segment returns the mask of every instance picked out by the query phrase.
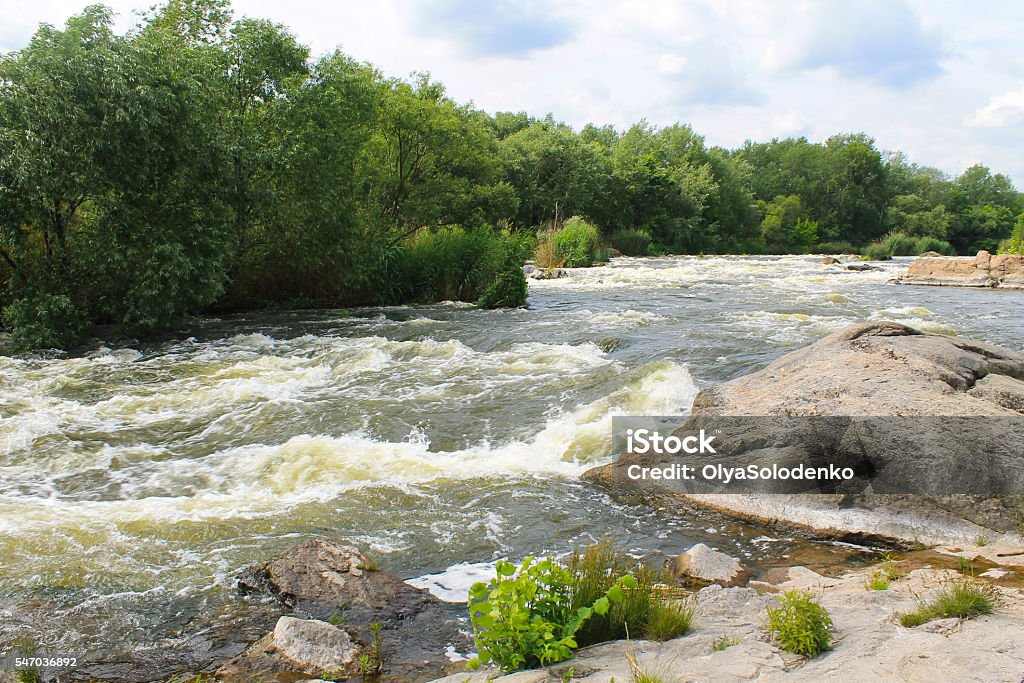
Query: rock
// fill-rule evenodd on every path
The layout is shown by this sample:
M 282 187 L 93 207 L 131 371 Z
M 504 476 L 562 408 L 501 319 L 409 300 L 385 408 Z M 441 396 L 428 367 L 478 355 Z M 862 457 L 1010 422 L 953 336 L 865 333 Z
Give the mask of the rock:
M 832 257 L 825 257 L 820 260 L 820 263 L 826 265 L 839 264 L 840 260 L 836 258 Z
M 802 493 L 816 488 L 811 484 L 765 493 L 702 493 L 680 480 L 633 480 L 625 474 L 631 465 L 646 466 L 665 462 L 652 455 L 622 454 L 615 462 L 587 472 L 583 478 L 611 489 L 612 495 L 652 500 L 669 508 L 689 505 L 713 509 L 742 519 L 808 529 L 820 535 L 851 540 L 883 539 L 926 544 L 973 544 L 977 536 L 1013 543 L 1013 512 L 1022 496 L 946 495 L 943 491 L 992 491 L 1004 475 L 1002 492 L 1020 491 L 1022 474 L 1020 444 L 1024 442 L 1024 424 L 1016 407 L 1024 391 L 1024 355 L 980 341 L 923 333 L 898 323 L 878 322 L 851 326 L 781 358 L 759 371 L 701 391 L 695 399 L 688 423 L 725 416 L 780 416 L 780 423 L 791 424 L 790 416 L 905 416 L 890 423 L 850 418 L 821 420 L 800 430 L 772 430 L 764 418 L 739 418 L 753 425 L 730 456 L 739 464 L 810 463 L 825 443 L 833 454 L 859 454 L 857 488 L 831 493 Z M 872 493 L 908 481 L 936 493 L 929 495 Z M 909 431 L 918 442 L 933 446 L 910 460 L 903 455 Z M 933 416 L 985 416 L 993 419 L 951 422 Z M 698 462 L 706 456 L 664 456 L 676 462 Z
M 685 576 L 726 586 L 738 586 L 744 583 L 749 573 L 737 559 L 714 549 L 702 543 L 698 543 L 676 557 L 672 565 L 673 574 L 679 577 Z
M 1014 573 L 1006 570 L 992 568 L 987 570 L 978 576 L 996 580 L 1000 580 L 1008 578 L 1012 576 Z
M 623 256 L 622 252 L 618 250 L 613 247 L 608 247 L 608 254 L 609 258 L 614 258 Z
M 383 668 L 382 681 L 424 681 L 458 669 L 459 665 L 452 663 L 445 652 L 453 646 L 460 652 L 468 651 L 471 645 L 457 608 L 447 605 L 424 590 L 418 589 L 387 572 L 381 571 L 358 550 L 340 539 L 321 538 L 309 540 L 271 558 L 262 565 L 247 568 L 239 577 L 238 586 L 242 593 L 274 597 L 298 615 L 324 621 L 336 621 L 357 646 L 372 647 L 372 624 L 378 624 Z M 270 665 L 263 653 L 270 651 L 274 635 L 270 634 L 223 667 L 222 673 L 254 680 L 276 680 L 266 677 Z M 306 630 L 318 627 L 305 625 Z
M 943 257 L 944 255 L 935 251 L 926 251 L 918 256 L 924 258 L 933 257 Z
M 266 678 L 273 680 L 278 672 L 299 673 L 316 676 L 337 676 L 357 673 L 356 664 L 359 650 L 353 643 L 347 632 L 323 621 L 302 619 L 287 616 L 280 618 L 274 630 L 218 672 L 220 677 L 253 679 Z
M 960 629 L 961 619 L 955 618 L 949 618 L 934 620 L 916 627 L 919 631 L 927 633 L 934 633 L 944 635 L 948 635 Z
M 846 270 L 851 271 L 867 271 L 880 270 L 879 266 L 875 266 L 868 263 L 849 263 L 844 266 Z
M 568 272 L 562 268 L 540 268 L 527 264 L 524 268 L 524 273 L 527 278 L 537 280 L 546 280 L 563 278 L 568 276 Z
M 923 255 L 910 264 L 906 273 L 893 281 L 902 284 L 975 287 L 995 287 L 1007 289 L 1024 289 L 1024 256 L 1011 254 L 993 255 L 983 250 L 974 257 L 946 257 L 930 252 Z
M 787 683 L 806 683 L 822 681 L 1017 681 L 1024 672 L 1024 643 L 1017 635 L 1024 630 L 1024 601 L 1012 591 L 996 588 L 1007 602 L 995 614 L 954 624 L 940 621 L 912 629 L 899 627 L 892 614 L 913 609 L 917 603 L 915 596 L 929 595 L 936 587 L 958 576 L 953 572 L 916 570 L 885 591 L 865 591 L 864 583 L 871 569 L 843 576 L 813 591 L 833 619 L 834 649 L 809 661 L 789 654 L 772 644 L 764 631 L 765 609 L 779 598 L 773 595 L 762 595 L 751 588 L 710 586 L 696 593 L 698 615 L 691 633 L 663 642 L 637 640 L 612 642 L 579 650 L 575 658 L 560 665 L 503 676 L 494 671 L 456 674 L 434 683 L 533 683 L 571 680 L 575 683 L 604 683 L 637 680 L 626 654 L 644 671 L 668 681 L 710 681 L 731 683 L 751 680 Z M 720 650 L 714 647 L 725 639 L 734 644 Z

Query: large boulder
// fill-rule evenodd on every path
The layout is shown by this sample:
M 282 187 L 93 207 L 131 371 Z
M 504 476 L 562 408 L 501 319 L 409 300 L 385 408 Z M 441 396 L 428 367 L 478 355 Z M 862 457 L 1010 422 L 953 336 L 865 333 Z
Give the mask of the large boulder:
M 1002 254 L 993 256 L 990 252 L 982 250 L 974 257 L 949 257 L 927 254 L 923 255 L 910 264 L 905 274 L 894 279 L 894 282 L 902 284 L 977 287 L 996 287 L 1006 289 L 1024 289 L 1024 255 Z
M 245 569 L 237 582 L 242 594 L 274 598 L 302 620 L 283 618 L 273 631 L 219 670 L 222 679 L 277 680 L 283 674 L 323 675 L 330 642 L 338 658 L 348 661 L 341 673 L 353 674 L 357 653 L 378 653 L 382 668 L 381 681 L 423 681 L 459 669 L 448 653 L 467 651 L 471 645 L 459 612 L 426 591 L 414 587 L 378 567 L 354 547 L 340 539 L 321 538 L 309 540 L 270 558 L 263 564 Z M 352 645 L 342 647 L 347 639 Z
M 663 464 L 666 457 L 624 453 L 613 463 L 587 472 L 584 478 L 609 487 L 614 494 L 644 497 L 715 509 L 739 518 L 808 528 L 821 535 L 851 539 L 885 539 L 927 543 L 970 543 L 980 536 L 1012 539 L 1014 516 L 1022 496 L 990 494 L 986 484 L 1001 477 L 1001 493 L 1018 493 L 1024 476 L 1024 355 L 980 341 L 923 333 L 898 323 L 878 322 L 851 326 L 775 361 L 761 371 L 700 391 L 694 402 L 691 418 L 680 418 L 680 423 L 732 416 L 775 416 L 773 420 L 789 426 L 795 416 L 825 416 L 804 429 L 778 428 L 752 417 L 751 426 L 729 457 L 739 458 L 742 465 L 807 461 L 820 454 L 820 444 L 836 445 L 832 452 L 855 453 L 866 466 L 858 469 L 858 488 L 803 494 L 812 488 L 783 488 L 786 493 L 702 492 L 679 480 L 638 480 L 626 475 L 631 465 Z M 913 431 L 927 446 L 913 463 L 906 462 L 904 440 Z M 895 478 L 923 488 L 901 491 L 891 487 Z M 892 420 L 832 418 L 828 416 L 895 416 Z M 977 491 L 978 496 L 944 492 Z M 913 490 L 929 490 L 929 495 L 913 495 Z M 862 425 L 874 425 L 868 434 Z

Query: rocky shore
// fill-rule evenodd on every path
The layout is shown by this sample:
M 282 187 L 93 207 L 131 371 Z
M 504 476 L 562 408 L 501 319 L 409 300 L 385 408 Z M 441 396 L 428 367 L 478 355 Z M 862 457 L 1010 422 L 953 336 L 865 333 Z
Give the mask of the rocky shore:
M 589 471 L 583 476 L 620 496 L 638 496 L 666 508 L 705 507 L 757 522 L 805 528 L 818 535 L 847 540 L 885 540 L 916 544 L 968 543 L 981 536 L 1015 542 L 1015 514 L 1024 498 L 1010 495 L 908 495 L 872 493 L 872 480 L 898 481 L 901 476 L 933 478 L 919 483 L 941 491 L 943 486 L 969 484 L 972 477 L 986 478 L 996 470 L 1017 491 L 1024 483 L 1024 421 L 1015 419 L 1024 413 L 1024 355 L 980 341 L 924 333 L 897 323 L 879 322 L 851 326 L 775 361 L 761 371 L 700 391 L 691 410 L 696 419 L 729 416 L 891 416 L 900 418 L 899 429 L 869 433 L 873 447 L 863 452 L 864 432 L 854 432 L 851 419 L 824 420 L 814 423 L 815 434 L 804 430 L 753 430 L 740 453 L 730 454 L 755 464 L 767 464 L 782 459 L 810 461 L 819 456 L 819 444 L 836 444 L 835 453 L 857 452 L 864 491 L 855 493 L 771 494 L 693 493 L 677 480 L 635 480 L 627 475 L 631 465 L 653 466 L 662 461 L 657 456 L 622 454 L 615 462 Z M 919 440 L 936 444 L 912 470 L 901 470 L 902 440 L 916 428 Z M 929 431 L 936 416 L 999 419 L 1001 427 L 995 434 L 986 419 L 962 420 L 955 429 Z M 998 463 L 985 459 L 998 452 Z M 858 449 L 849 448 L 852 433 Z
M 921 256 L 912 262 L 904 275 L 894 278 L 893 282 L 900 284 L 1012 289 L 1024 289 L 1024 256 L 1009 254 L 993 255 L 986 251 L 981 251 L 974 257 Z

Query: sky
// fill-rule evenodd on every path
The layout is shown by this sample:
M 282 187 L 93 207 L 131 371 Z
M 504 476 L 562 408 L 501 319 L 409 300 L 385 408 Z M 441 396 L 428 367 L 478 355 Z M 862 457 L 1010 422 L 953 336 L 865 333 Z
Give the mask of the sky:
M 369 61 L 391 77 L 426 70 L 447 86 L 450 96 L 488 111 L 524 111 L 539 117 L 548 113 L 579 128 L 588 123 L 624 128 L 644 118 L 653 124 L 689 123 L 713 145 L 736 147 L 750 140 L 803 135 L 816 142 L 838 132 L 868 132 L 883 150 L 901 150 L 913 161 L 955 174 L 977 162 L 1010 176 L 1021 190 L 1024 182 L 1024 2 L 937 0 L 414 0 L 329 1 L 323 0 L 234 0 L 235 14 L 269 18 L 287 25 L 316 55 L 338 47 L 361 61 Z M 40 21 L 60 26 L 88 0 L 0 0 L 0 51 L 23 48 Z M 107 0 L 118 15 L 118 27 L 126 30 L 153 0 Z

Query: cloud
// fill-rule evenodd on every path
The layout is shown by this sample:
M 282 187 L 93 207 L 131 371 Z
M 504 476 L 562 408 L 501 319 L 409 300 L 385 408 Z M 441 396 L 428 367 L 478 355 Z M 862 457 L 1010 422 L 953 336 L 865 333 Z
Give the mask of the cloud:
M 977 127 L 1000 127 L 1015 126 L 1024 123 L 1024 83 L 1019 89 L 1009 91 L 1001 95 L 992 97 L 987 105 L 979 108 L 969 117 L 965 121 L 965 125 Z
M 778 61 L 783 68 L 799 70 L 813 70 L 830 67 L 845 77 L 868 80 L 898 90 L 906 89 L 942 74 L 941 61 L 945 55 L 941 34 L 925 27 L 921 20 L 903 0 L 873 0 L 855 3 L 844 0 L 831 0 L 806 6 L 796 40 L 786 46 L 775 43 L 769 61 Z
M 457 44 L 463 52 L 470 56 L 482 57 L 499 56 L 518 58 L 533 52 L 563 45 L 573 37 L 574 32 L 572 24 L 546 9 L 546 4 L 524 0 L 498 0 L 483 2 L 476 0 L 443 0 L 435 3 L 421 5 L 416 13 L 413 30 L 422 35 L 438 36 Z
M 724 46 L 701 40 L 685 46 L 678 52 L 674 51 L 661 54 L 657 59 L 655 68 L 666 84 L 672 103 L 682 105 L 741 106 L 756 105 L 765 101 L 765 94 L 753 86 L 745 73 L 736 66 Z

